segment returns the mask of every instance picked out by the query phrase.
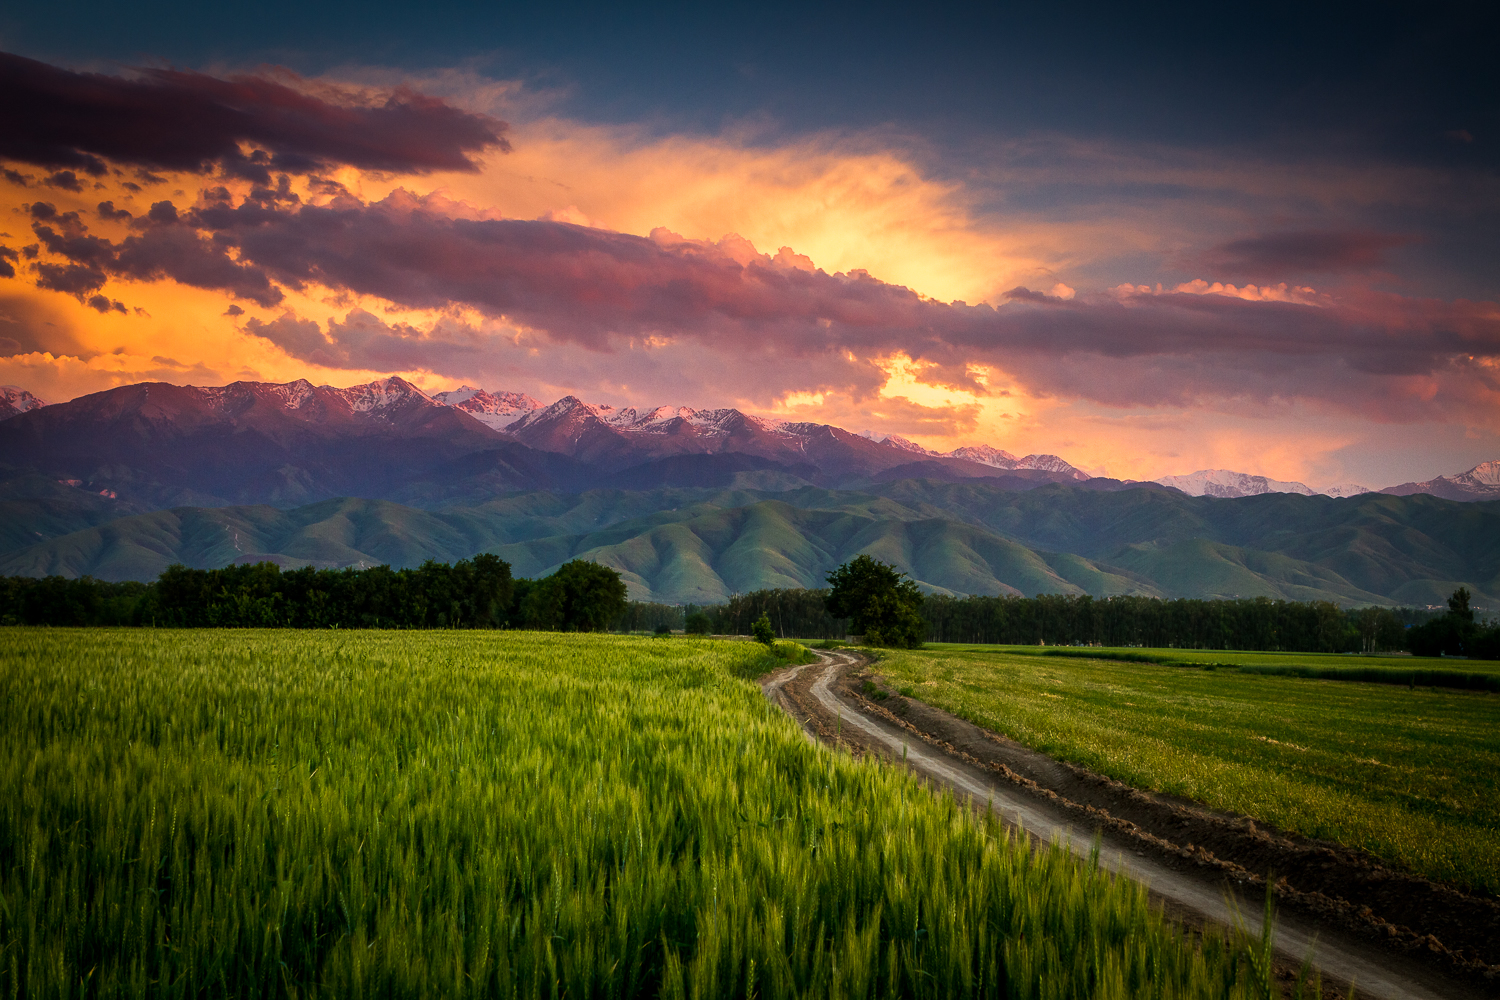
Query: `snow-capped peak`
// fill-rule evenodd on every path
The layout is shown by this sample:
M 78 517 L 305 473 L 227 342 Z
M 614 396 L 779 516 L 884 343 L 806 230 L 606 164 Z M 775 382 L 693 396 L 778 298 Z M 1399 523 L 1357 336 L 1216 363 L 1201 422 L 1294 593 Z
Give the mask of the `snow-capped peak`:
M 779 421 L 748 417 L 734 408 L 719 408 L 708 410 L 689 410 L 683 407 L 683 412 L 691 414 L 683 418 L 690 424 L 697 427 L 718 430 L 722 429 L 737 419 L 746 420 L 763 428 L 774 428 L 780 426 Z
M 1299 482 L 1286 482 L 1273 480 L 1266 477 L 1221 469 L 1217 470 L 1202 470 L 1186 475 L 1160 477 L 1155 482 L 1178 489 L 1193 496 L 1238 497 L 1257 495 L 1268 493 L 1292 493 L 1304 495 L 1316 495 L 1316 491 Z
M 928 449 L 898 435 L 891 434 L 885 436 L 882 443 L 895 447 L 899 449 L 921 455 L 938 457 L 941 453 Z
M 1193 496 L 1238 497 L 1275 493 L 1288 493 L 1311 496 L 1322 495 L 1337 498 L 1348 498 L 1372 492 L 1369 488 L 1357 483 L 1346 483 L 1315 489 L 1300 482 L 1277 481 L 1267 477 L 1225 470 L 1202 470 L 1188 475 L 1159 477 L 1155 482 L 1178 489 Z
M 987 445 L 961 447 L 949 453 L 949 457 L 963 459 L 1001 469 L 1013 469 L 1017 467 L 1018 459 L 1012 453 Z
M 272 391 L 281 397 L 283 404 L 290 409 L 297 409 L 313 398 L 315 391 L 313 386 L 305 379 L 299 379 L 290 383 L 280 384 L 271 387 Z
M 1050 454 L 1031 454 L 1016 460 L 1015 469 L 1031 469 L 1066 474 L 1077 480 L 1083 481 L 1092 478 L 1088 475 L 1058 456 Z
M 642 422 L 662 422 L 677 419 L 691 420 L 696 414 L 695 410 L 688 407 L 663 405 L 656 408 L 643 415 Z
M 432 398 L 441 403 L 451 406 L 457 406 L 471 399 L 477 395 L 484 394 L 484 390 L 463 384 L 459 389 L 433 393 Z
M 346 401 L 355 412 L 378 411 L 413 399 L 432 400 L 429 396 L 412 384 L 397 376 L 392 376 L 385 379 L 334 391 Z
M 511 426 L 512 430 L 523 427 L 565 418 L 575 421 L 585 418 L 604 420 L 599 408 L 586 403 L 574 396 L 568 395 L 549 405 L 541 406 L 524 414 Z
M 479 421 L 496 430 L 506 429 L 527 415 L 542 408 L 542 404 L 525 393 L 503 391 L 494 393 L 465 385 L 458 389 L 437 393 L 432 396 L 435 401 L 465 411 Z
M 48 405 L 48 403 L 28 391 L 16 386 L 0 386 L 0 419 L 5 419 L 9 417 Z
M 582 404 L 608 425 L 618 428 L 629 428 L 641 421 L 641 415 L 634 407 L 618 407 L 608 404 Z
M 1455 481 L 1472 485 L 1495 487 L 1500 486 L 1500 461 L 1487 461 L 1460 475 L 1453 477 Z

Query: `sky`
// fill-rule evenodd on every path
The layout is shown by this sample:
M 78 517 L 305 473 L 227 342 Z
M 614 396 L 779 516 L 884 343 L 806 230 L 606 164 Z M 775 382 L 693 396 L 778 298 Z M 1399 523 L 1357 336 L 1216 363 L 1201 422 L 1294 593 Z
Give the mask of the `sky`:
M 432 392 L 466 385 L 618 405 L 718 407 L 902 436 L 943 451 L 968 443 L 1059 455 L 1094 473 L 1138 480 L 1219 467 L 1311 484 L 1383 486 L 1459 472 L 1500 456 L 1500 68 L 1490 54 L 1500 15 L 1479 5 L 1262 6 L 1211 11 L 1185 6 L 671 6 L 284 4 L 243 8 L 81 3 L 63 19 L 38 4 L 0 9 L 0 379 L 54 402 L 144 379 L 208 386 L 241 379 L 350 385 L 397 373 Z

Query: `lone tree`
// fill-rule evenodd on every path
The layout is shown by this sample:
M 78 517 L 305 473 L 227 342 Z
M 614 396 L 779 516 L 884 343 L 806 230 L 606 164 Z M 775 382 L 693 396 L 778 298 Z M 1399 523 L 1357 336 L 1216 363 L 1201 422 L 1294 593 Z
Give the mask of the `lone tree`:
M 774 630 L 767 614 L 762 614 L 752 625 L 752 634 L 756 640 L 768 646 L 774 646 L 776 639 Z
M 827 579 L 831 589 L 825 600 L 828 612 L 835 617 L 851 619 L 851 632 L 863 635 L 867 644 L 906 648 L 919 648 L 925 639 L 926 625 L 919 612 L 923 597 L 915 582 L 892 565 L 878 561 L 867 555 L 860 555 L 829 573 Z
M 1461 620 L 1472 622 L 1474 618 L 1474 613 L 1470 606 L 1471 594 L 1467 588 L 1460 586 L 1448 600 L 1449 614 Z

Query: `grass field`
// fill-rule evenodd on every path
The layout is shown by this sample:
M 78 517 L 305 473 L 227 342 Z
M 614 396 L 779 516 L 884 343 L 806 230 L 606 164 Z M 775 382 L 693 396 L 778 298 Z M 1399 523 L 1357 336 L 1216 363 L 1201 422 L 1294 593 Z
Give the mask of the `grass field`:
M 114 996 L 905 997 L 1248 997 L 1259 994 L 1244 950 L 1217 937 L 1186 938 L 1151 909 L 1144 891 L 1056 848 L 1033 853 L 990 818 L 933 795 L 899 769 L 815 747 L 745 679 L 772 665 L 765 648 L 749 643 L 506 632 L 302 632 L 7 629 L 0 633 L 0 994 L 11 997 Z
M 1500 697 L 1493 693 L 1336 682 L 1222 669 L 1191 669 L 1147 663 L 1030 655 L 998 647 L 934 647 L 925 650 L 885 653 L 878 670 L 910 695 L 1055 756 L 1141 787 L 1188 797 L 1216 808 L 1247 814 L 1290 831 L 1346 843 L 1430 877 L 1500 893 Z M 1254 668 L 1258 654 L 1268 664 L 1313 660 L 1306 655 L 1211 653 L 1212 658 Z M 1204 657 L 1198 651 L 1133 650 L 1139 653 L 1165 652 Z
M 929 648 L 959 651 L 1001 652 L 1032 656 L 1115 659 L 1125 662 L 1147 662 L 1194 668 L 1232 668 L 1243 672 L 1333 680 L 1463 688 L 1500 692 L 1500 661 L 1387 655 L 1361 655 L 1182 649 L 1175 648 L 1047 647 L 931 643 Z

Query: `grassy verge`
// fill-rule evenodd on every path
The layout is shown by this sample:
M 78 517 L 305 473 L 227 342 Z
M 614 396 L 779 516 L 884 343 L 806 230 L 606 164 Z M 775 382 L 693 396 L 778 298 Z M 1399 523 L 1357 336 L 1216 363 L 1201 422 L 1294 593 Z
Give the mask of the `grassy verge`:
M 1108 659 L 1120 662 L 1146 663 L 1213 670 L 1224 668 L 1250 673 L 1320 679 L 1500 692 L 1500 661 L 1464 660 L 1404 656 L 1357 656 L 1333 654 L 1091 647 L 1050 647 L 950 644 L 931 643 L 929 648 L 961 651 L 986 651 L 1014 655 L 1090 659 Z
M 756 642 L 742 644 L 752 647 L 750 655 L 737 659 L 732 672 L 735 676 L 750 680 L 756 679 L 783 667 L 814 662 L 817 658 L 805 645 L 789 640 L 779 640 L 769 647 Z
M 754 643 L 508 632 L 305 632 L 6 629 L 0 639 L 0 992 L 7 996 L 437 996 L 598 997 L 989 996 L 1252 997 L 1254 975 L 1239 948 L 1216 936 L 1188 940 L 1153 910 L 1141 886 L 1109 876 L 1057 847 L 1034 854 L 995 821 L 929 792 L 900 770 L 815 747 L 745 679 L 795 644 L 769 651 Z
M 878 669 L 907 693 L 1037 749 L 1140 787 L 1171 793 L 1268 821 L 1286 830 L 1346 843 L 1429 877 L 1500 893 L 1500 698 L 1492 694 L 1338 683 L 1227 670 L 1182 670 L 1149 663 L 998 653 L 992 648 L 887 651 Z

